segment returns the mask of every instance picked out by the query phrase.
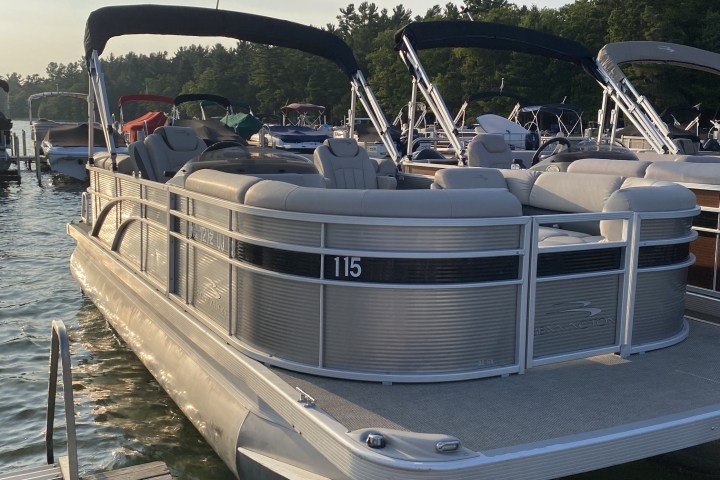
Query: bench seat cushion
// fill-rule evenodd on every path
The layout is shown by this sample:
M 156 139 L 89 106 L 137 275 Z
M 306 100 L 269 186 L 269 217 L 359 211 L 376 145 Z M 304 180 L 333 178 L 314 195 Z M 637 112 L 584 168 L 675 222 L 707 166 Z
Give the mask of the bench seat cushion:
M 475 190 L 414 190 L 340 189 L 316 189 L 292 185 L 271 180 L 265 180 L 251 186 L 245 197 L 245 204 L 270 209 L 317 214 L 404 218 L 481 218 L 522 216 L 522 209 L 520 203 L 508 190 L 495 188 Z
M 604 242 L 605 238 L 602 236 L 594 235 L 558 228 L 541 226 L 539 229 L 538 242 L 539 246 L 569 245 L 576 244 L 595 243 Z

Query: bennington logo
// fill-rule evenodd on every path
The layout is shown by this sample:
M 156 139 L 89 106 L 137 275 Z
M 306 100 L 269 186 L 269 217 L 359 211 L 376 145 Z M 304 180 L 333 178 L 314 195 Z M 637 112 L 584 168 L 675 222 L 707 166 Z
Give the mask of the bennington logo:
M 544 313 L 541 321 L 542 325 L 536 325 L 534 331 L 535 336 L 566 331 L 584 330 L 589 328 L 611 326 L 615 324 L 615 318 L 601 315 L 603 311 L 601 308 L 593 307 L 591 301 L 570 301 L 559 304 L 552 305 L 551 310 Z M 552 323 L 549 317 L 554 317 L 569 313 L 576 313 L 575 318 L 571 320 Z
M 663 46 L 659 46 L 658 49 L 666 51 L 671 53 L 675 52 L 675 48 L 674 50 L 672 47 L 665 45 L 661 45 Z
M 587 312 L 587 318 L 593 317 L 601 313 L 603 309 L 591 307 L 591 301 L 571 301 L 564 304 L 558 304 L 553 306 L 561 306 L 578 307 L 576 308 L 569 308 L 562 310 L 558 310 L 554 312 L 547 312 L 546 315 L 550 315 L 558 313 L 571 312 Z

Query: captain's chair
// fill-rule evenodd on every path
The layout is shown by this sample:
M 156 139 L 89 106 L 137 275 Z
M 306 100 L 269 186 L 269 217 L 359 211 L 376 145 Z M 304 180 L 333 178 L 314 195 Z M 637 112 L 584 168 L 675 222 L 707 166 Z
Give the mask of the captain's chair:
M 479 167 L 502 168 L 507 169 L 511 168 L 513 161 L 512 153 L 502 134 L 498 134 L 478 133 L 467 146 L 467 154 L 468 166 L 475 167 Z
M 377 174 L 377 164 L 370 159 L 366 151 L 358 145 L 357 140 L 346 138 L 328 138 L 314 152 L 314 163 L 318 170 L 327 180 L 328 188 L 345 189 L 395 189 L 397 184 L 396 178 L 386 174 Z
M 163 126 L 156 129 L 154 133 L 147 136 L 144 141 L 145 150 L 147 154 L 146 158 L 149 164 L 148 173 L 148 179 L 164 183 L 171 177 L 189 160 L 201 154 L 206 148 L 205 142 L 197 136 L 193 128 L 174 126 Z

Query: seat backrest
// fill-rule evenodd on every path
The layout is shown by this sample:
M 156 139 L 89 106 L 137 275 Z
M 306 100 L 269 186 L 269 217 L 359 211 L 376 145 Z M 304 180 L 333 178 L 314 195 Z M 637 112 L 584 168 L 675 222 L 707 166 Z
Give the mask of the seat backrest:
M 155 180 L 153 171 L 148 158 L 147 150 L 144 145 L 143 141 L 136 141 L 128 144 L 128 154 L 134 161 L 137 166 L 141 176 L 141 178 Z
M 644 177 L 647 169 L 651 163 L 650 161 L 634 160 L 622 160 L 591 158 L 577 159 L 569 165 L 567 171 L 571 173 L 590 173 L 619 175 L 625 177 Z
M 511 168 L 513 160 L 512 153 L 502 134 L 478 133 L 467 146 L 467 155 L 468 165 L 474 167 Z
M 700 144 L 688 138 L 677 138 L 673 139 L 673 143 L 679 148 L 679 153 L 690 155 L 698 155 L 700 148 Z
M 152 180 L 164 183 L 181 167 L 189 160 L 201 154 L 206 148 L 205 142 L 197 136 L 193 129 L 188 127 L 164 126 L 156 129 L 154 133 L 147 136 L 143 142 L 147 153 L 147 159 L 150 165 L 148 173 Z
M 451 167 L 439 170 L 435 173 L 431 189 L 459 189 L 482 188 L 508 188 L 505 179 L 500 171 L 496 169 L 477 167 Z
M 328 188 L 347 189 L 378 189 L 378 184 L 375 163 L 371 161 L 366 151 L 358 145 L 356 140 L 349 138 L 328 138 L 314 152 L 314 161 L 318 170 L 328 181 Z

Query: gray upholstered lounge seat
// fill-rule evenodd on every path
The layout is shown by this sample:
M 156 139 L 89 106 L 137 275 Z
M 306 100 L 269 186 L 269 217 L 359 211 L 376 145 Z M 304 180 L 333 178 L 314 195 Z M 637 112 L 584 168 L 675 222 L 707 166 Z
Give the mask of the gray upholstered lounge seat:
M 148 179 L 165 183 L 170 177 L 190 159 L 202 153 L 206 147 L 204 141 L 198 137 L 191 127 L 164 126 L 156 129 L 154 133 L 145 138 L 144 143 L 150 168 L 148 168 Z
M 329 188 L 344 189 L 396 189 L 397 180 L 392 176 L 377 173 L 377 164 L 370 159 L 367 153 L 354 139 L 342 138 L 331 138 L 324 141 L 323 145 L 319 146 L 314 153 L 314 161 L 318 170 L 327 180 Z
M 498 134 L 478 133 L 467 146 L 467 155 L 468 165 L 472 167 L 511 168 L 513 161 L 512 153 L 502 134 Z

